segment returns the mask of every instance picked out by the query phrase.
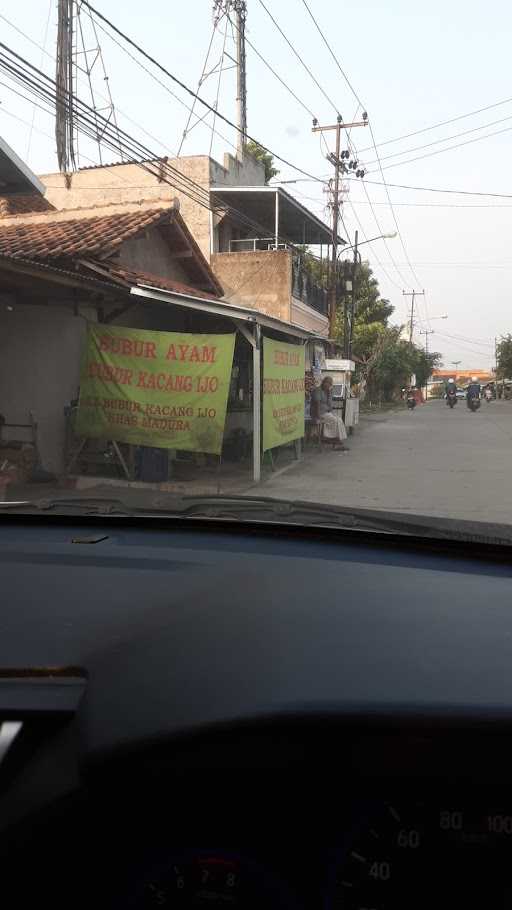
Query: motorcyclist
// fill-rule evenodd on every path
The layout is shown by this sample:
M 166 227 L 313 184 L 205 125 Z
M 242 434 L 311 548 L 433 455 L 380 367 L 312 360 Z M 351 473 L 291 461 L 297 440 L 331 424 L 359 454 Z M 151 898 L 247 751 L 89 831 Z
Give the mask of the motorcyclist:
M 468 386 L 466 395 L 467 403 L 467 407 L 471 409 L 471 400 L 475 398 L 480 398 L 481 391 L 481 387 L 476 376 L 473 376 L 469 385 Z
M 446 385 L 446 401 L 448 406 L 450 399 L 456 398 L 457 393 L 457 389 L 455 381 L 453 378 L 450 378 Z

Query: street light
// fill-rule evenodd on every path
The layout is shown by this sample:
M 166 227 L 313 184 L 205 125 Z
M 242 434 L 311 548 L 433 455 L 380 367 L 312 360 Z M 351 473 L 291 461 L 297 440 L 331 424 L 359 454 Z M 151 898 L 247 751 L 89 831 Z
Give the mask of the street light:
M 347 281 L 347 289 L 351 294 L 350 320 L 347 320 L 347 309 L 345 303 L 345 355 L 346 359 L 351 360 L 352 353 L 353 325 L 355 309 L 356 281 L 357 269 L 357 265 L 362 263 L 361 255 L 358 249 L 360 245 L 373 242 L 382 239 L 393 239 L 397 236 L 397 232 L 389 232 L 366 240 L 359 244 L 358 241 L 358 232 L 356 229 L 355 234 L 355 244 L 343 248 L 342 252 L 348 249 L 353 249 L 354 253 L 352 272 L 352 280 Z
M 393 239 L 398 236 L 396 231 L 394 232 L 385 233 L 375 237 L 367 239 L 359 243 L 357 237 L 358 233 L 356 230 L 356 243 L 353 245 L 345 245 L 340 251 L 338 257 L 343 253 L 350 249 L 353 249 L 357 251 L 360 246 L 365 244 L 374 242 L 383 239 Z

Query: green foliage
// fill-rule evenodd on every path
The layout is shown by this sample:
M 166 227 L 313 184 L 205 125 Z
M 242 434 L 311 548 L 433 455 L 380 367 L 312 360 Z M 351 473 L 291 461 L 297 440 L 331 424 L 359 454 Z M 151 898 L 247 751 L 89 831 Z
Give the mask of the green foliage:
M 245 146 L 245 151 L 263 164 L 265 168 L 265 183 L 268 184 L 270 180 L 279 174 L 279 170 L 274 167 L 274 159 L 270 152 L 266 151 L 262 146 L 252 140 L 250 140 Z
M 508 379 L 512 377 L 512 336 L 509 332 L 507 335 L 501 336 L 501 338 L 497 345 L 496 355 L 497 361 L 497 378 L 502 379 Z

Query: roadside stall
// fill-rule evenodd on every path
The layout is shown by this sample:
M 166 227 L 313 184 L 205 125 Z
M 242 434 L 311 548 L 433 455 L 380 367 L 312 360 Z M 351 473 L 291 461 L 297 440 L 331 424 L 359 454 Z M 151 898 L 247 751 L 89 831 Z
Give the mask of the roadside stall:
M 342 410 L 344 423 L 348 430 L 359 424 L 359 398 L 352 393 L 352 376 L 355 370 L 355 364 L 352 360 L 340 359 L 326 359 L 322 372 L 322 378 L 329 377 L 333 380 L 332 396 L 333 410 Z

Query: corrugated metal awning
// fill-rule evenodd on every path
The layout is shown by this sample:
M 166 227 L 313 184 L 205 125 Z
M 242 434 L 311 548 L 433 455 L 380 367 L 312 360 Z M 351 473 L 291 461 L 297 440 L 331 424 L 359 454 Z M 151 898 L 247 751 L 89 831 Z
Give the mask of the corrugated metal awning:
M 186 308 L 229 319 L 236 322 L 259 324 L 262 328 L 266 328 L 306 340 L 316 340 L 328 343 L 329 339 L 303 329 L 295 325 L 273 317 L 268 316 L 254 309 L 244 308 L 225 303 L 220 300 L 214 302 L 197 297 L 172 292 L 168 292 L 145 285 L 139 285 L 130 289 L 132 295 L 157 301 L 161 303 L 172 304 Z

